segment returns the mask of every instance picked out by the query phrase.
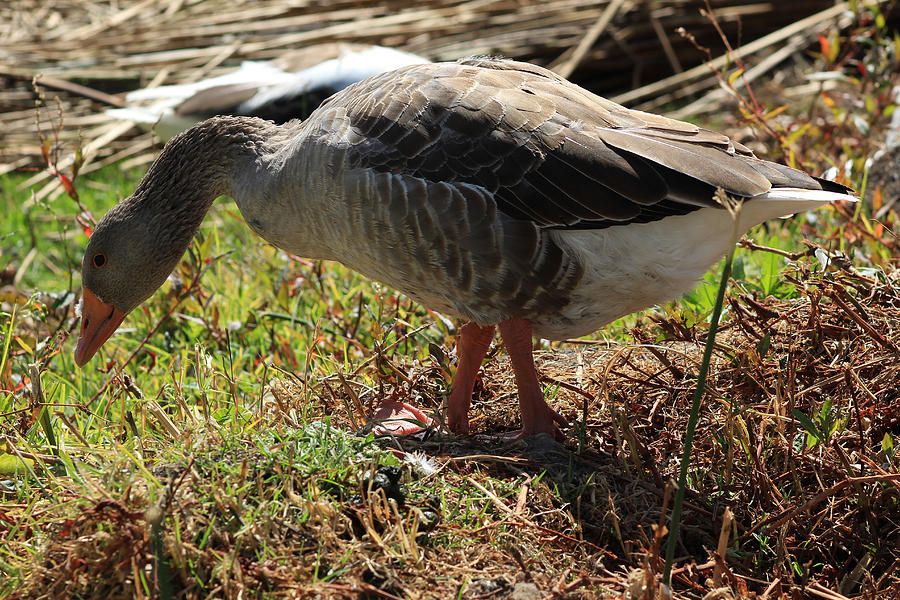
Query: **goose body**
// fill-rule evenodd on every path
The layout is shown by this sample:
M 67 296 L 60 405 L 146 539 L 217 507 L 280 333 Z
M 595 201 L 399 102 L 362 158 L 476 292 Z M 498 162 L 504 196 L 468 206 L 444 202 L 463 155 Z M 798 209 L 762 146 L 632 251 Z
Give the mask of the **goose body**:
M 423 64 L 430 61 L 416 55 L 387 47 L 335 42 L 318 44 L 290 52 L 273 61 L 244 61 L 238 69 L 226 74 L 192 83 L 140 89 L 127 94 L 128 107 L 108 110 L 107 114 L 119 119 L 132 121 L 148 129 L 153 125 L 158 136 L 165 142 L 200 121 L 215 115 L 234 115 L 255 116 L 281 123 L 297 118 L 304 119 L 326 98 L 349 85 L 371 76 L 412 64 Z
M 75 361 L 84 365 L 126 316 L 160 286 L 179 261 L 212 201 L 219 195 L 233 196 L 250 228 L 274 245 L 299 256 L 334 260 L 401 291 L 430 308 L 465 319 L 458 342 L 459 363 L 448 405 L 448 422 L 453 430 L 466 433 L 469 402 L 478 368 L 498 325 L 515 369 L 524 434 L 546 432 L 558 435 L 564 420 L 544 402 L 531 357 L 531 335 L 555 340 L 588 334 L 619 316 L 674 298 L 690 288 L 726 252 L 732 240 L 733 218 L 715 199 L 717 189 L 744 201 L 738 217 L 741 233 L 764 221 L 851 197 L 847 188 L 759 158 L 726 136 L 659 116 L 630 110 L 595 95 L 537 66 L 505 60 L 478 58 L 457 62 L 409 66 L 355 83 L 330 98 L 306 120 L 277 125 L 253 118 L 219 117 L 205 121 L 170 141 L 134 193 L 104 215 L 89 241 L 83 265 L 84 315 Z M 387 405 L 377 415 L 388 418 L 411 412 L 420 421 L 425 416 L 406 405 Z

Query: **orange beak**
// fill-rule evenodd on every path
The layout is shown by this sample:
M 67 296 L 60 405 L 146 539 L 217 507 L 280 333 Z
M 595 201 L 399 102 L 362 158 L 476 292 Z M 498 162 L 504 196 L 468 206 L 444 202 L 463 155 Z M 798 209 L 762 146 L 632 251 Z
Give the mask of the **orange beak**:
M 89 290 L 85 288 L 83 292 L 82 317 L 82 327 L 75 352 L 75 362 L 80 367 L 86 364 L 109 337 L 114 333 L 125 317 L 125 313 L 117 309 L 111 304 L 102 302 Z

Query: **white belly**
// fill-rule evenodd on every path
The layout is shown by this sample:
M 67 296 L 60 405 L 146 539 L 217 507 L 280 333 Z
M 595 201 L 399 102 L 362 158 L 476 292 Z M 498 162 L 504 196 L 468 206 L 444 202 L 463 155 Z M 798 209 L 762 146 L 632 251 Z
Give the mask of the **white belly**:
M 708 269 L 727 253 L 733 241 L 733 221 L 728 212 L 720 209 L 704 208 L 685 215 L 668 217 L 659 221 L 596 230 L 560 231 L 552 233 L 559 245 L 580 257 L 586 269 L 580 284 L 573 292 L 571 301 L 561 312 L 542 316 L 532 321 L 535 336 L 551 339 L 574 338 L 592 333 L 617 318 L 679 297 L 693 287 Z M 739 229 L 741 235 L 751 227 L 773 216 L 751 209 L 751 205 L 745 205 Z

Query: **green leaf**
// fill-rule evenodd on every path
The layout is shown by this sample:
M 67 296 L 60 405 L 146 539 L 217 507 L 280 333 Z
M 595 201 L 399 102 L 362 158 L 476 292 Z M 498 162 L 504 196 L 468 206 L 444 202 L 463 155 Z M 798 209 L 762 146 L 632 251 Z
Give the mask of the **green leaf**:
M 798 410 L 794 409 L 793 413 L 794 417 L 799 421 L 801 425 L 808 433 L 811 436 L 818 442 L 820 442 L 824 439 L 824 435 L 816 423 L 811 420 L 810 418 Z
M 33 467 L 34 461 L 28 458 L 20 459 L 18 456 L 5 453 L 0 453 L 0 474 L 7 475 L 23 474 L 27 472 L 29 467 Z
M 50 412 L 45 405 L 41 410 L 39 416 L 38 421 L 47 439 L 47 442 L 55 455 L 57 451 L 57 443 L 50 416 Z
M 761 339 L 757 345 L 757 351 L 760 357 L 764 357 L 767 353 L 770 347 L 771 339 L 771 333 L 766 333 L 764 337 Z
M 806 123 L 788 135 L 786 142 L 788 146 L 792 144 L 806 133 L 809 128 L 811 127 L 812 123 Z
M 830 419 L 832 406 L 832 399 L 829 395 L 824 401 L 818 415 L 820 425 L 822 431 L 824 431 Z

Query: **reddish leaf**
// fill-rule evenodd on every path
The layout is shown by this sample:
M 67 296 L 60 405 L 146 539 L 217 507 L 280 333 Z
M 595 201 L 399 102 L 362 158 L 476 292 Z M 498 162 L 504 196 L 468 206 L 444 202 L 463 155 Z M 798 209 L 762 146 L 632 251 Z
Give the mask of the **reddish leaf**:
M 70 197 L 74 198 L 76 194 L 74 186 L 72 182 L 65 174 L 61 173 L 57 173 L 57 176 L 66 192 Z
M 825 35 L 820 33 L 818 36 L 818 38 L 822 55 L 826 57 L 830 56 L 830 49 L 831 51 L 830 43 Z
M 877 213 L 883 205 L 883 192 L 881 186 L 876 186 L 874 192 L 872 201 L 872 205 L 873 213 Z
M 157 354 L 154 352 L 145 348 L 144 349 L 145 351 L 150 358 L 150 364 L 145 368 L 148 372 L 153 370 L 157 363 Z
M 93 229 L 92 224 L 93 220 L 91 214 L 83 212 L 76 217 L 76 222 L 82 227 L 83 231 L 88 238 L 92 235 Z

